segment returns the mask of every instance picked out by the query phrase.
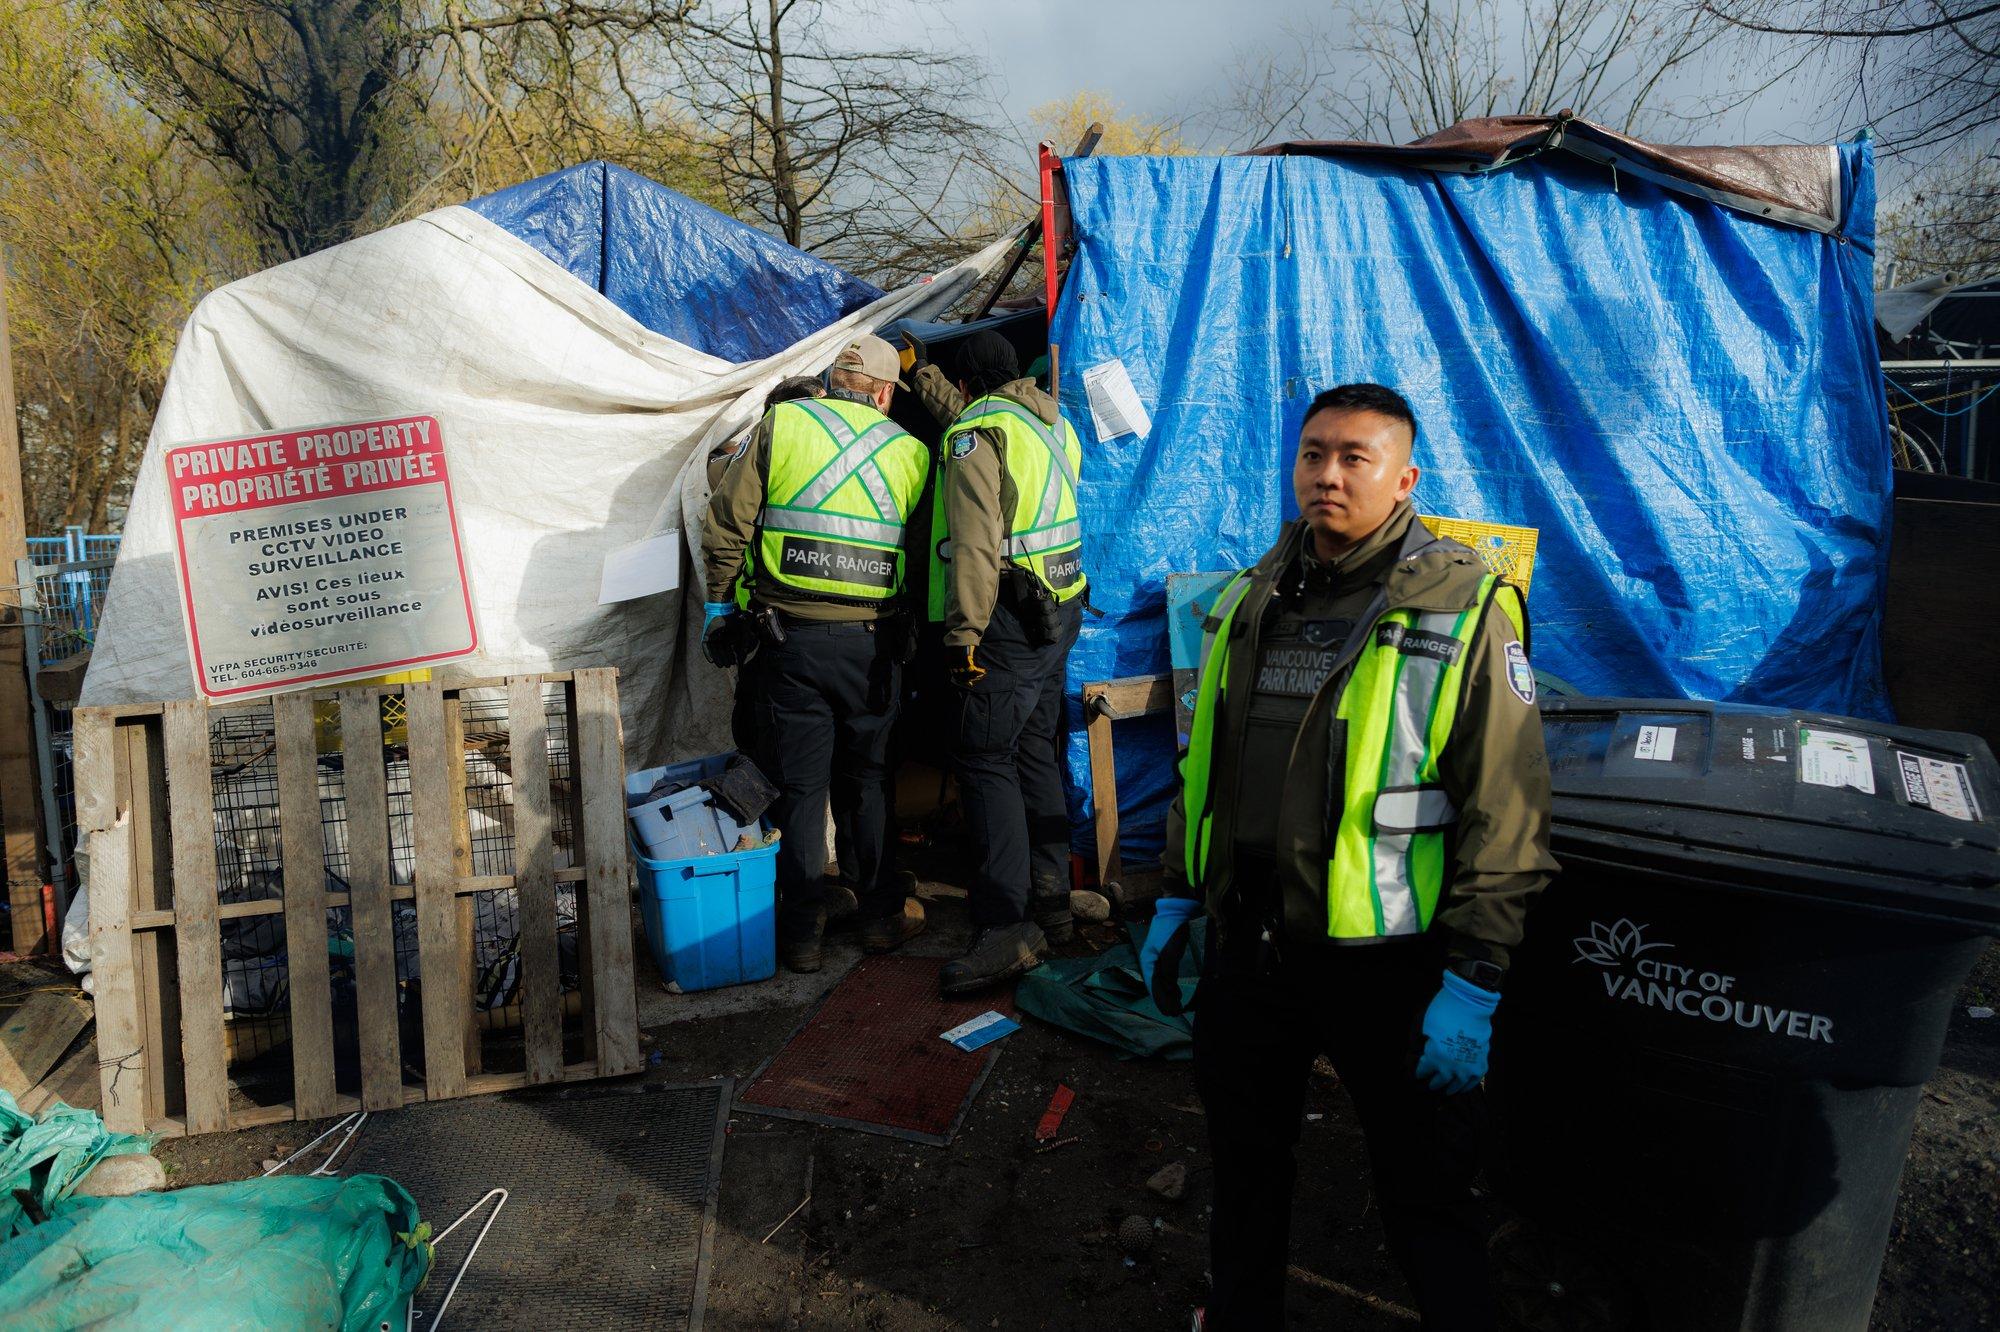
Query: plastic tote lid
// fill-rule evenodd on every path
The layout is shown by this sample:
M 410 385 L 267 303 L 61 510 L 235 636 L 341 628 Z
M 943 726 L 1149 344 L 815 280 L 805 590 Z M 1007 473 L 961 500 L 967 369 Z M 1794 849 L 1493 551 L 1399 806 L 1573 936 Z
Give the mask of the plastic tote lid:
M 1653 868 L 1723 888 L 1800 894 L 1861 907 L 2000 930 L 2000 771 L 1986 743 L 1976 737 L 1818 714 L 1681 700 L 1547 699 L 1543 714 L 1554 796 L 1554 843 L 1559 861 L 1599 861 Z

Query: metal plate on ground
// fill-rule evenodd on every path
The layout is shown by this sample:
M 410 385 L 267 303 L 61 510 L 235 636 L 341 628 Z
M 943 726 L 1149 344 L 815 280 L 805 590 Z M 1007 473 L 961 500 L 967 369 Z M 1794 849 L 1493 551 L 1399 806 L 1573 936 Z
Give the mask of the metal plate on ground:
M 701 1327 L 712 1252 L 715 1213 L 733 1082 L 722 1079 L 704 1083 L 515 1093 L 420 1105 L 368 1118 L 341 1172 L 386 1174 L 414 1195 L 422 1218 L 440 1231 L 492 1188 L 507 1188 L 510 1196 L 445 1312 L 445 1326 L 591 1329 Z M 438 1245 L 435 1268 L 418 1298 L 416 1328 L 428 1328 L 486 1215 L 483 1211 Z
M 973 1053 L 959 1050 L 940 1038 L 942 1033 L 991 1009 L 1013 1016 L 1011 988 L 961 999 L 946 999 L 938 993 L 939 959 L 885 955 L 864 958 L 820 1003 L 778 1053 L 761 1068 L 738 1098 L 739 1110 L 848 1128 L 934 1145 L 948 1145 L 1004 1043 L 999 1041 Z

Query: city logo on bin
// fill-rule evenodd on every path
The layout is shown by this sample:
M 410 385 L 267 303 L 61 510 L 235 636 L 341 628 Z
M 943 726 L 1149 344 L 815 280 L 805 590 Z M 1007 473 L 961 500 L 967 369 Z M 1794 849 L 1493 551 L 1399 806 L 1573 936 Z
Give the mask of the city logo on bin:
M 1658 1009 L 1667 1013 L 1795 1039 L 1834 1043 L 1831 1017 L 1748 998 L 1738 991 L 1738 977 L 1646 954 L 1674 949 L 1671 943 L 1645 940 L 1647 926 L 1621 918 L 1613 924 L 1591 921 L 1587 935 L 1574 938 L 1575 964 L 1588 963 L 1604 969 L 1601 977 L 1608 1000 Z

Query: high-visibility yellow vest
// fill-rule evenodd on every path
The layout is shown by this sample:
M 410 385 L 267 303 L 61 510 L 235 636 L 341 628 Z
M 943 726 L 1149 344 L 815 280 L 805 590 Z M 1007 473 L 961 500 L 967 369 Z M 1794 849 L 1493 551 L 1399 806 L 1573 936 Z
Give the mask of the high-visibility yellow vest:
M 1357 632 L 1367 635 L 1348 669 L 1335 675 L 1325 687 L 1339 690 L 1335 714 L 1345 725 L 1344 788 L 1326 875 L 1328 936 L 1351 940 L 1417 934 L 1428 929 L 1446 882 L 1445 837 L 1457 822 L 1457 810 L 1440 780 L 1439 765 L 1457 718 L 1465 672 L 1487 603 L 1495 601 L 1519 633 L 1524 633 L 1524 609 L 1518 591 L 1489 573 L 1482 578 L 1473 607 L 1457 612 L 1386 611 Z M 1206 637 L 1189 744 L 1182 766 L 1186 810 L 1185 870 L 1190 884 L 1202 889 L 1213 827 L 1211 780 L 1215 717 L 1222 701 L 1231 653 L 1230 628 L 1251 583 L 1247 571 L 1231 582 L 1217 599 L 1211 621 L 1217 627 Z
M 1060 603 L 1081 595 L 1087 588 L 1082 559 L 1082 530 L 1076 497 L 1082 450 L 1074 429 L 1063 419 L 1052 427 L 1025 405 L 998 395 L 988 395 L 969 404 L 946 432 L 941 448 L 940 467 L 951 454 L 956 438 L 973 429 L 999 430 L 1005 440 L 1004 462 L 1017 499 L 1002 546 L 1002 557 L 1030 569 Z M 951 547 L 944 486 L 935 487 L 930 554 L 929 619 L 941 622 L 945 614 Z
M 837 398 L 784 401 L 773 408 L 765 503 L 758 517 L 759 532 L 743 583 L 752 590 L 764 580 L 816 596 L 878 603 L 896 594 L 903 586 L 905 523 L 921 494 L 930 464 L 925 446 L 872 406 Z

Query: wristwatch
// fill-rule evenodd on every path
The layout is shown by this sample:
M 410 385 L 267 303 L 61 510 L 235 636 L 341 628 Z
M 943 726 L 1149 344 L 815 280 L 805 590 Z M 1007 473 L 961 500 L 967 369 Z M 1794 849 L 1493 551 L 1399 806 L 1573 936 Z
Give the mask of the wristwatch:
M 1505 976 L 1504 969 L 1488 961 L 1468 959 L 1459 959 L 1449 963 L 1447 969 L 1475 986 L 1496 993 L 1501 991 Z

